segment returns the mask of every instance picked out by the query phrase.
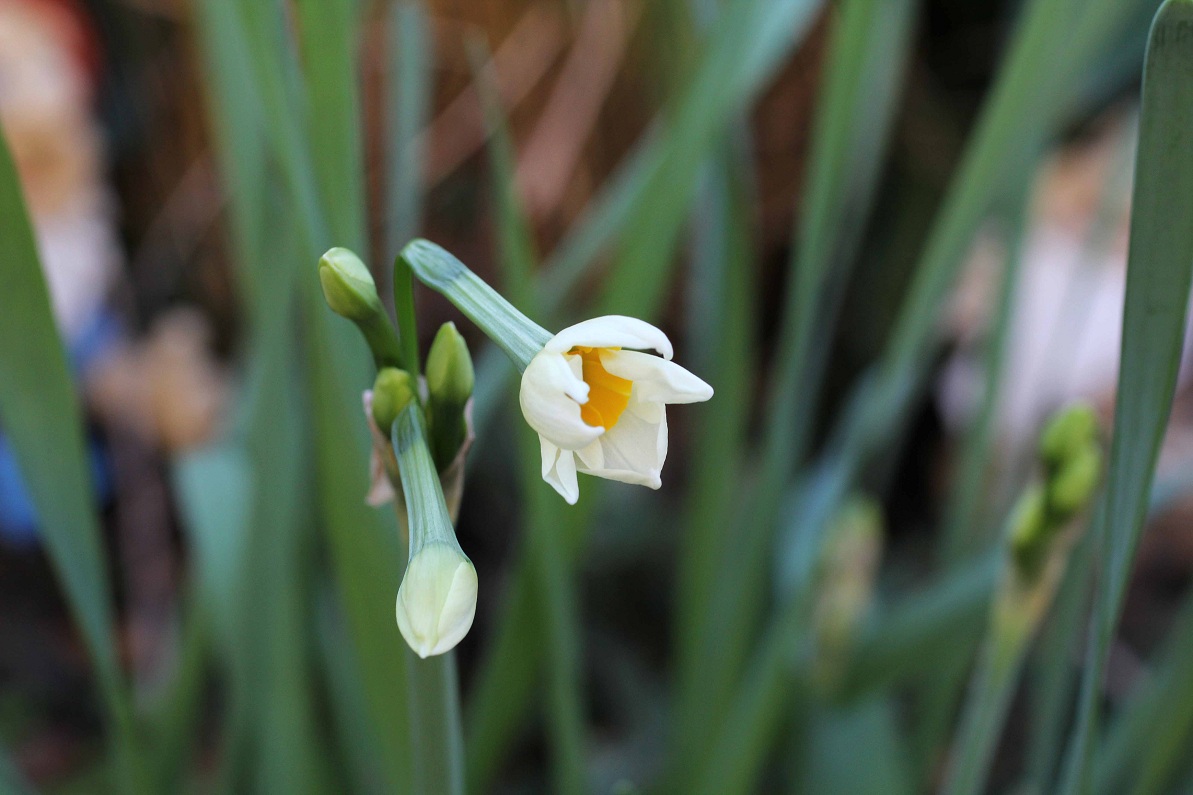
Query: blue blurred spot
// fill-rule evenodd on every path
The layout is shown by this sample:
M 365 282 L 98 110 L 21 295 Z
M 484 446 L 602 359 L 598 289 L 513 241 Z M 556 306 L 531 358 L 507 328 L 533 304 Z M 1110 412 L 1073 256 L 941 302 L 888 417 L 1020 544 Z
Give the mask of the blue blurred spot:
M 0 539 L 12 546 L 30 549 L 39 543 L 39 524 L 36 510 L 28 494 L 15 457 L 6 438 L 0 433 Z M 72 369 L 77 379 L 85 374 L 124 338 L 124 327 L 115 314 L 105 310 L 96 313 L 95 317 L 71 343 L 69 353 Z M 110 466 L 101 441 L 93 435 L 89 435 L 88 449 L 94 490 L 98 504 L 104 504 L 110 499 L 112 487 Z

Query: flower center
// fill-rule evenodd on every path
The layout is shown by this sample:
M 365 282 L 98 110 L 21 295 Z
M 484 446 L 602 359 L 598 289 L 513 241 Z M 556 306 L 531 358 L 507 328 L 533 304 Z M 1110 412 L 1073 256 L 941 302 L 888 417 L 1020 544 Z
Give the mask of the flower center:
M 600 359 L 600 348 L 578 346 L 571 349 L 570 354 L 579 355 L 582 361 L 582 378 L 590 389 L 587 403 L 581 405 L 581 418 L 587 425 L 603 427 L 607 430 L 613 428 L 629 404 L 633 381 L 610 374 L 602 365 Z

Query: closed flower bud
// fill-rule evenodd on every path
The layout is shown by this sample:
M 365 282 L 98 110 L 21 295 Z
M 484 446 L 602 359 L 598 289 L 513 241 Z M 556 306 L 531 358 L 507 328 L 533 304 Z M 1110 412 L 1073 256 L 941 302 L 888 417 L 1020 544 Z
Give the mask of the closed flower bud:
M 474 566 L 454 544 L 432 543 L 422 548 L 411 558 L 397 595 L 396 616 L 400 632 L 411 648 L 422 658 L 443 653 L 453 648 L 469 631 L 474 619 L 478 587 L 478 579 Z
M 441 326 L 429 350 L 426 366 L 427 387 L 433 400 L 462 407 L 471 396 L 474 385 L 474 370 L 468 347 L 452 321 Z
M 466 443 L 469 431 L 466 410 L 474 386 L 474 372 L 467 345 L 452 322 L 448 322 L 441 327 L 435 338 L 427 358 L 426 379 L 429 398 L 428 406 L 430 442 L 435 463 L 442 473 L 455 463 Z
M 366 265 L 350 250 L 337 247 L 328 250 L 319 260 L 319 275 L 325 298 L 330 308 L 341 316 L 357 322 L 369 320 L 375 313 L 384 311 L 377 293 L 374 281 Z
M 406 371 L 392 367 L 385 367 L 378 372 L 373 389 L 372 402 L 372 415 L 379 429 L 388 437 L 392 426 L 401 412 L 416 396 L 412 377 Z
M 351 250 L 336 247 L 328 250 L 319 260 L 319 277 L 327 304 L 337 314 L 354 322 L 366 340 L 378 368 L 402 366 L 402 358 L 397 334 L 378 296 L 373 278 L 364 263 Z
M 1051 468 L 1062 467 L 1069 458 L 1079 454 L 1098 439 L 1098 418 L 1095 410 L 1088 403 L 1076 403 L 1060 411 L 1049 421 L 1040 437 L 1039 454 L 1046 467 Z
M 478 578 L 474 567 L 460 548 L 427 443 L 426 430 L 419 406 L 411 399 L 394 422 L 391 436 L 397 457 L 409 528 L 409 556 L 407 568 L 398 592 L 396 610 L 397 623 L 404 639 L 421 658 L 450 651 L 466 634 L 473 623 L 478 589 Z
M 1102 452 L 1096 444 L 1087 444 L 1084 448 L 1070 455 L 1051 479 L 1048 486 L 1048 500 L 1050 512 L 1060 521 L 1067 520 L 1085 509 L 1093 497 L 1100 481 L 1102 465 Z
M 1046 493 L 1040 485 L 1032 485 L 1020 498 L 1014 509 L 1009 530 L 1009 541 L 1012 555 L 1016 563 L 1023 572 L 1031 574 L 1037 572 L 1042 561 L 1054 526 L 1049 520 Z

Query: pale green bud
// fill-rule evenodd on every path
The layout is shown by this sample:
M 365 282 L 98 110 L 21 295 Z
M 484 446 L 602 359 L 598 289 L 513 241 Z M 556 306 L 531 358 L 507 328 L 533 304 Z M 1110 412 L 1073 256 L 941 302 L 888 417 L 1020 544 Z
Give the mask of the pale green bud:
M 410 647 L 422 658 L 443 653 L 455 647 L 468 632 L 474 620 L 478 588 L 478 579 L 474 566 L 459 550 L 458 546 L 442 543 L 433 543 L 422 548 L 411 558 L 397 595 L 396 618 L 400 632 Z
M 1048 486 L 1048 497 L 1049 509 L 1058 521 L 1064 521 L 1083 511 L 1093 497 L 1100 481 L 1102 466 L 1102 452 L 1096 444 L 1087 444 L 1084 448 L 1068 456 L 1065 461 L 1051 479 Z
M 1098 439 L 1098 418 L 1095 409 L 1087 403 L 1081 402 L 1070 405 L 1054 414 L 1041 434 L 1039 446 L 1039 456 L 1048 468 L 1062 467 L 1069 458 L 1079 454 Z
M 373 417 L 378 427 L 388 439 L 392 427 L 398 416 L 407 405 L 415 399 L 415 389 L 413 379 L 406 371 L 392 367 L 383 367 L 378 373 L 373 387 L 372 410 Z
M 1034 484 L 1025 491 L 1014 508 L 1009 529 L 1009 541 L 1012 554 L 1017 564 L 1026 572 L 1033 573 L 1037 570 L 1055 527 L 1049 520 L 1047 499 L 1045 491 L 1041 485 Z
M 465 407 L 472 393 L 474 382 L 474 373 L 467 345 L 452 322 L 442 326 L 436 336 L 427 358 L 426 377 L 429 396 L 428 409 L 430 444 L 435 462 L 440 471 L 446 470 L 457 458 L 467 438 L 468 430 Z
M 366 340 L 378 368 L 402 365 L 402 357 L 397 334 L 380 300 L 372 277 L 367 267 L 353 252 L 344 248 L 331 248 L 319 260 L 319 275 L 325 298 L 329 306 L 335 313 L 354 322 Z
M 366 266 L 355 253 L 345 248 L 336 247 L 328 250 L 319 260 L 319 277 L 327 303 L 334 312 L 348 319 L 358 322 L 369 320 L 375 313 L 384 311 L 371 274 Z
M 462 407 L 471 396 L 474 385 L 474 369 L 467 344 L 453 322 L 447 322 L 441 326 L 432 344 L 427 357 L 426 370 L 427 387 L 433 400 Z

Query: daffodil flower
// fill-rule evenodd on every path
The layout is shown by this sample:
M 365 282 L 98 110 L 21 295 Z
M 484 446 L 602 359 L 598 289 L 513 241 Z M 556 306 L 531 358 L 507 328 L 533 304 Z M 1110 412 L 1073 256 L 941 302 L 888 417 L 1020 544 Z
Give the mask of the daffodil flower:
M 540 436 L 543 479 L 571 504 L 575 504 L 579 495 L 577 472 L 657 489 L 661 486 L 660 474 L 669 448 L 665 405 L 706 401 L 714 394 L 711 386 L 672 361 L 672 346 L 664 333 L 644 321 L 622 316 L 607 316 L 585 321 L 559 332 L 533 357 L 522 376 L 519 404 L 528 423 Z M 633 349 L 653 349 L 659 356 Z
M 400 255 L 422 282 L 440 292 L 493 339 L 523 372 L 519 401 L 527 422 L 540 436 L 543 478 L 572 505 L 579 499 L 578 472 L 658 489 L 668 446 L 665 405 L 706 401 L 714 394 L 711 386 L 672 361 L 673 349 L 665 334 L 642 320 L 621 316 L 598 317 L 567 328 L 553 336 L 521 313 L 452 255 L 424 239 L 410 242 Z

